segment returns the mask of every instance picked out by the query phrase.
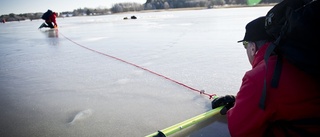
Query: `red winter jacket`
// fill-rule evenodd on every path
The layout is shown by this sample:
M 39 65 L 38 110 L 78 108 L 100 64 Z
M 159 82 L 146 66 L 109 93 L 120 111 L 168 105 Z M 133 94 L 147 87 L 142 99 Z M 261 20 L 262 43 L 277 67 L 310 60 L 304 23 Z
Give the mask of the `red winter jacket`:
M 273 136 L 280 137 L 285 136 L 284 125 L 281 125 L 279 120 L 291 121 L 312 118 L 320 119 L 320 87 L 306 74 L 290 64 L 285 60 L 283 60 L 282 69 L 278 87 L 273 89 L 269 84 L 273 74 L 277 56 L 271 56 L 268 62 L 267 83 L 267 92 L 265 104 L 265 110 L 259 109 L 259 103 L 262 93 L 264 79 L 266 75 L 265 63 L 263 57 L 269 44 L 269 42 L 260 48 L 255 57 L 253 64 L 252 69 L 245 74 L 242 80 L 242 84 L 238 93 L 237 93 L 235 105 L 227 113 L 228 125 L 231 136 L 236 137 L 252 137 L 271 136 L 270 134 L 275 134 Z M 303 129 L 310 133 L 320 136 L 320 123 L 313 125 L 306 125 L 298 127 L 298 129 Z M 294 130 L 289 130 L 287 133 L 291 136 L 298 136 Z
M 49 17 L 48 21 L 47 19 L 46 22 L 51 22 L 49 23 L 53 22 L 55 26 L 59 26 L 58 25 L 56 21 L 56 19 L 57 15 L 54 11 Z

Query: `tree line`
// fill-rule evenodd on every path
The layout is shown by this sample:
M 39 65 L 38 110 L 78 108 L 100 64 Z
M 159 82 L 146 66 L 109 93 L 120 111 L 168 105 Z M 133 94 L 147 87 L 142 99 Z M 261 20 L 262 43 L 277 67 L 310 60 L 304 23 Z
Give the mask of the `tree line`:
M 167 9 L 182 8 L 190 8 L 197 7 L 214 8 L 215 6 L 236 5 L 247 5 L 247 0 L 146 0 L 146 3 L 142 4 L 131 2 L 121 3 L 117 3 L 113 5 L 110 9 L 106 8 L 105 9 L 97 8 L 82 8 L 76 9 L 72 11 L 67 11 L 58 13 L 59 18 L 60 17 L 83 16 L 88 16 L 105 15 L 117 13 L 134 11 L 151 10 Z M 31 13 L 17 14 L 11 13 L 7 15 L 2 15 L 1 14 L 0 19 L 4 21 L 16 21 L 29 20 L 40 19 L 43 14 L 42 12 L 37 12 L 39 13 Z M 260 4 L 277 3 L 281 2 L 283 0 L 261 0 Z

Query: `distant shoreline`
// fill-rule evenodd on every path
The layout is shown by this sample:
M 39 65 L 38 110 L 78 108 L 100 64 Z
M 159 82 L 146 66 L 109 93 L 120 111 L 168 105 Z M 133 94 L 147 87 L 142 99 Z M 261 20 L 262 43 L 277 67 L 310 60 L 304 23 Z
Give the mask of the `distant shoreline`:
M 193 10 L 197 10 L 212 9 L 229 8 L 238 8 L 255 7 L 264 7 L 273 6 L 277 4 L 278 3 L 271 3 L 269 4 L 259 4 L 254 6 L 242 5 L 229 5 L 219 6 L 215 6 L 211 8 L 204 7 L 200 7 L 184 8 L 177 8 L 161 9 L 149 10 L 133 11 L 124 12 L 116 13 L 111 13 L 114 14 L 119 14 L 136 13 L 142 13 L 155 12 L 172 11 L 178 11 Z
M 260 7 L 273 6 L 277 4 L 278 3 L 270 3 L 266 4 L 266 3 L 264 4 L 260 4 L 252 6 L 244 5 L 232 5 L 214 6 L 209 8 L 207 7 L 200 7 L 182 8 L 175 8 L 163 9 L 145 10 L 133 11 L 114 13 L 108 14 L 90 15 L 91 16 L 111 15 L 113 14 L 116 15 L 126 14 L 145 13 L 156 12 L 173 11 L 177 11 L 196 10 L 205 10 L 212 9 L 231 8 L 237 8 L 256 7 Z M 32 21 L 32 20 L 36 20 L 41 19 L 41 15 L 36 15 L 36 17 L 32 16 L 34 15 L 27 17 L 29 16 L 21 16 L 9 17 L 9 15 L 5 15 L 0 21 L 2 21 L 2 23 L 14 21 L 21 21 L 28 20 L 28 19 Z M 86 16 L 69 16 L 72 17 L 88 17 Z M 65 18 L 64 16 L 60 16 L 57 18 Z

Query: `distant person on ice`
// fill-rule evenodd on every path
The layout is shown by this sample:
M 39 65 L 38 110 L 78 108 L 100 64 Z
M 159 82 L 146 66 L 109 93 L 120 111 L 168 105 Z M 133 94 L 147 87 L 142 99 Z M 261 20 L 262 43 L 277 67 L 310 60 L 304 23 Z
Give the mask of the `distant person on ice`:
M 41 18 L 45 20 L 45 24 L 44 22 L 39 28 L 40 29 L 44 27 L 55 28 L 59 27 L 58 26 L 57 21 L 56 23 L 56 19 L 57 15 L 56 12 L 51 12 L 53 11 L 49 10 L 43 14 Z

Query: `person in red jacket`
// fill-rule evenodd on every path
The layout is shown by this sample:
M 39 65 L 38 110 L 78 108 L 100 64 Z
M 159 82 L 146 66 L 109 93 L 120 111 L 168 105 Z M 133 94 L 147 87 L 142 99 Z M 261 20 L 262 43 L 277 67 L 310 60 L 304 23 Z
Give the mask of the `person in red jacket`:
M 237 42 L 242 42 L 246 50 L 249 61 L 252 65 L 252 69 L 246 72 L 242 80 L 242 83 L 239 91 L 236 96 L 230 95 L 222 96 L 217 98 L 212 101 L 212 108 L 215 108 L 219 106 L 224 106 L 220 113 L 227 116 L 230 135 L 234 137 L 260 137 L 264 136 L 271 137 L 289 137 L 304 136 L 313 137 L 320 136 L 320 86 L 312 77 L 291 64 L 284 58 L 281 58 L 274 54 L 270 56 L 267 65 L 264 60 L 264 56 L 268 47 L 271 43 L 271 39 L 264 29 L 265 17 L 260 17 L 246 24 L 246 32 L 243 40 Z M 271 83 L 273 76 L 276 63 L 278 59 L 282 61 L 282 67 L 280 77 L 278 83 L 278 87 L 272 87 Z M 263 97 L 265 97 L 264 108 L 261 108 L 260 104 Z M 263 94 L 262 89 L 267 88 L 266 94 Z M 264 87 L 264 80 L 266 80 L 266 87 Z
M 56 23 L 57 13 L 55 12 L 50 11 L 52 10 L 48 10 L 47 12 L 43 14 L 42 19 L 46 20 L 44 21 L 46 22 L 42 24 L 39 28 L 39 29 L 45 27 L 53 28 L 57 28 L 58 26 L 57 21 Z

